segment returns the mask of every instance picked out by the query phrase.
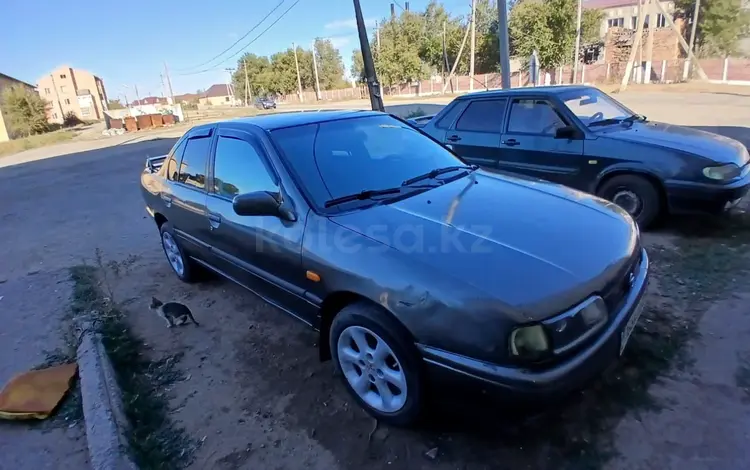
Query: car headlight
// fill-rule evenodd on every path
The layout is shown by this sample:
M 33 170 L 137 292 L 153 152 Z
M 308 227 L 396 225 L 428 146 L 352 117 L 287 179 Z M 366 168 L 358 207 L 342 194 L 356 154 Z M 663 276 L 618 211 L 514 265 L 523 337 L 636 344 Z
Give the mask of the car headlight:
M 740 175 L 741 171 L 740 167 L 735 164 L 727 164 L 719 166 L 711 167 L 707 167 L 703 169 L 703 175 L 709 179 L 722 181 L 732 179 Z
M 596 332 L 607 323 L 608 315 L 608 310 L 602 298 L 598 296 L 591 297 L 563 314 L 543 322 L 545 328 L 553 345 L 553 353 L 558 354 L 576 346 Z
M 512 355 L 518 357 L 526 359 L 535 359 L 545 354 L 549 351 L 549 342 L 545 331 L 542 325 L 532 325 L 518 328 L 512 331 L 510 339 L 510 350 Z

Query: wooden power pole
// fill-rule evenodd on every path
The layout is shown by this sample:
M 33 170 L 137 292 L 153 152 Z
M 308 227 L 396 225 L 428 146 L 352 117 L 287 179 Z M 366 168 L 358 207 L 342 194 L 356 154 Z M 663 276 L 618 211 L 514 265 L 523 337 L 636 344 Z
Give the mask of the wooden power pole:
M 295 43 L 292 43 L 294 53 L 296 72 L 297 76 L 298 88 L 298 93 L 300 101 L 301 102 L 303 102 L 303 96 L 301 84 L 301 80 L 298 61 L 297 52 Z

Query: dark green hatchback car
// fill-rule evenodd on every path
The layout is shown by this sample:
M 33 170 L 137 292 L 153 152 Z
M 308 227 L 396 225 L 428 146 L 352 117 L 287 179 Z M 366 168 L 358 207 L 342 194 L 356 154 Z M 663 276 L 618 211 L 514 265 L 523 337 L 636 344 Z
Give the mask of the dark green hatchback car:
M 451 149 L 466 161 L 493 170 L 508 171 L 548 180 L 591 193 L 615 202 L 630 213 L 642 227 L 648 226 L 661 213 L 721 212 L 735 206 L 750 188 L 750 168 L 747 150 L 743 144 L 731 138 L 695 129 L 650 121 L 645 117 L 635 113 L 597 88 L 586 86 L 552 86 L 471 93 L 457 98 L 433 118 L 423 117 L 411 123 Z

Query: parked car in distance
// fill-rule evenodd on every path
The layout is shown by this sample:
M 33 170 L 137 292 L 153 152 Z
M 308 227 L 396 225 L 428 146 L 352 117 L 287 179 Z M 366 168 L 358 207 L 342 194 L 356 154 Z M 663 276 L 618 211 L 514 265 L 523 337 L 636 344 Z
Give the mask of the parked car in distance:
M 275 101 L 273 99 L 266 97 L 258 97 L 255 101 L 255 107 L 259 109 L 276 109 L 277 106 Z
M 750 168 L 747 150 L 743 144 L 731 138 L 685 127 L 655 122 L 635 113 L 597 88 L 586 86 L 552 86 L 472 93 L 457 98 L 431 119 L 414 120 L 410 122 L 450 148 L 466 161 L 491 169 L 514 172 L 566 185 L 613 201 L 629 212 L 644 229 L 662 213 L 720 212 L 735 206 L 750 188 Z
M 313 113 L 272 114 L 198 126 L 187 132 L 166 156 L 149 158 L 141 176 L 142 195 L 159 232 L 168 263 L 180 280 L 195 281 L 204 269 L 225 276 L 319 331 L 320 359 L 332 359 L 354 399 L 377 419 L 397 425 L 413 423 L 423 409 L 425 388 L 435 380 L 459 379 L 479 387 L 493 386 L 499 397 L 544 399 L 559 396 L 582 386 L 621 355 L 641 312 L 649 264 L 635 221 L 619 206 L 594 196 L 544 181 L 491 173 L 465 164 L 438 142 L 391 115 L 366 111 L 324 111 Z

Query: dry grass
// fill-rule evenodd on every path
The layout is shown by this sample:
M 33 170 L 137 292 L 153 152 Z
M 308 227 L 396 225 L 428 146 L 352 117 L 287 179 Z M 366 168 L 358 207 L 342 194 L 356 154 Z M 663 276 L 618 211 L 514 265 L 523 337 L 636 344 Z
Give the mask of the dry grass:
M 36 135 L 4 142 L 0 142 L 0 157 L 12 155 L 23 151 L 35 148 L 42 147 L 67 141 L 73 139 L 77 134 L 75 130 L 66 129 L 43 134 Z

